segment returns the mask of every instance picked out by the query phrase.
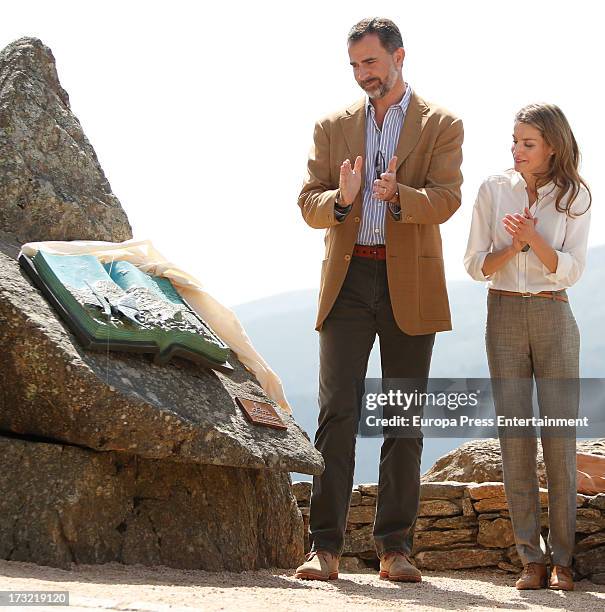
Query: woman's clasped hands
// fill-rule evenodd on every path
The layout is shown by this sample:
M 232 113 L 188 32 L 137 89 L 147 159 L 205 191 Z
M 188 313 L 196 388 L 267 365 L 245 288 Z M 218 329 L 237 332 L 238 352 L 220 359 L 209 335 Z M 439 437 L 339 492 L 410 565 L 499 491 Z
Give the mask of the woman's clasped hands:
M 538 234 L 535 228 L 538 220 L 531 213 L 526 206 L 523 215 L 519 214 L 507 214 L 502 220 L 505 229 L 512 237 L 513 246 L 516 251 L 527 250 L 525 246 L 531 246 L 533 240 Z

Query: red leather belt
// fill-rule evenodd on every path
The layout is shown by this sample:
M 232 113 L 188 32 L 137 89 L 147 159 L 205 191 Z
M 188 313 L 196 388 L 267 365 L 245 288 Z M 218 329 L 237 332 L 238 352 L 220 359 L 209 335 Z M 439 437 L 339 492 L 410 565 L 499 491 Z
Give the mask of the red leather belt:
M 368 258 L 380 260 L 386 260 L 386 246 L 382 245 L 373 245 L 369 246 L 365 245 L 355 245 L 353 251 L 353 255 L 355 256 Z

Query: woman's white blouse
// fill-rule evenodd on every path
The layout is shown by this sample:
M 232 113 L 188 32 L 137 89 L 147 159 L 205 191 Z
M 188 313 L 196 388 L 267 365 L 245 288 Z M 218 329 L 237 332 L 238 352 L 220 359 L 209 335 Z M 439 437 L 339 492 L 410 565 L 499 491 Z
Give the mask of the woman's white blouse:
M 520 173 L 510 170 L 501 174 L 492 176 L 485 180 L 480 187 L 474 207 L 471 228 L 464 263 L 467 271 L 476 281 L 488 281 L 491 288 L 526 293 L 560 290 L 571 286 L 580 278 L 585 266 L 590 219 L 590 210 L 574 218 L 555 210 L 556 189 L 552 182 L 538 189 L 537 201 L 530 207 L 525 181 Z M 557 254 L 558 260 L 556 271 L 551 274 L 531 248 L 526 252 L 520 252 L 504 266 L 488 277 L 481 272 L 485 258 L 491 251 L 498 251 L 512 244 L 512 238 L 505 229 L 502 220 L 506 214 L 523 213 L 526 206 L 537 220 L 536 229 Z M 572 213 L 577 214 L 587 210 L 589 203 L 589 192 L 582 186 L 571 208 Z M 560 204 L 566 204 L 565 196 Z

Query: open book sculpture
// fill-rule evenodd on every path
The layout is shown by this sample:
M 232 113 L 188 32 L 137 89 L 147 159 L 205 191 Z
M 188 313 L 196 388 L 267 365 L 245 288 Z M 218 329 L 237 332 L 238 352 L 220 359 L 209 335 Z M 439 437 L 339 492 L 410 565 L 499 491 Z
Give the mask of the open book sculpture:
M 95 350 L 112 350 L 153 353 L 155 363 L 165 364 L 174 356 L 184 357 L 210 368 L 225 372 L 234 370 L 227 361 L 230 353 L 229 348 L 187 304 L 177 292 L 169 279 L 146 274 L 129 262 L 119 261 L 102 264 L 94 255 L 56 255 L 40 250 L 31 258 L 22 253 L 18 262 L 76 336 L 84 348 Z

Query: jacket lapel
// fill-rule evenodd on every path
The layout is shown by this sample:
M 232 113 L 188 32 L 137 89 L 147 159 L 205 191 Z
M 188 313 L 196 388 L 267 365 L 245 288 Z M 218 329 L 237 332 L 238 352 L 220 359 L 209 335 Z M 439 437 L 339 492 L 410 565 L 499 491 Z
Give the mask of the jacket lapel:
M 365 100 L 363 99 L 352 105 L 346 110 L 345 114 L 340 120 L 346 144 L 349 151 L 351 164 L 353 165 L 357 156 L 362 156 L 365 163 L 365 145 L 366 123 Z
M 397 168 L 398 170 L 417 144 L 428 116 L 429 108 L 422 99 L 413 91 L 401 131 L 395 154 L 398 159 Z M 355 159 L 359 154 L 364 158 L 362 184 L 365 177 L 365 156 L 366 122 L 365 98 L 350 106 L 340 120 L 351 163 L 354 164 Z
M 365 179 L 366 112 L 365 107 L 365 99 L 361 99 L 349 107 L 346 111 L 344 116 L 340 118 L 340 124 L 342 128 L 346 145 L 349 152 L 351 165 L 353 165 L 357 156 L 362 156 L 363 160 L 362 169 L 362 187 L 354 202 L 353 208 L 355 215 L 359 213 L 362 200 L 363 187 Z
M 410 100 L 395 153 L 398 159 L 397 170 L 409 155 L 417 143 L 425 123 L 429 109 L 427 105 L 417 96 L 413 91 Z

